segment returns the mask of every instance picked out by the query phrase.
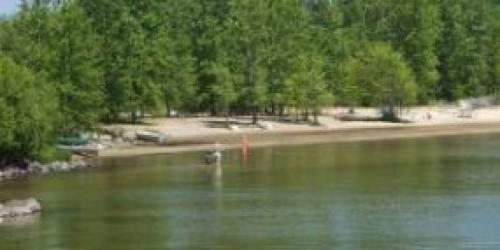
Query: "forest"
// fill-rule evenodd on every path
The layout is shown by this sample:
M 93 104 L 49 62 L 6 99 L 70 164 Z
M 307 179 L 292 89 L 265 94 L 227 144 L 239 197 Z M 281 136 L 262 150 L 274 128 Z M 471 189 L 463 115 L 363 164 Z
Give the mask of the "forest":
M 255 123 L 262 114 L 284 116 L 291 110 L 305 117 L 318 115 L 321 107 L 335 105 L 388 107 L 391 115 L 394 107 L 426 104 L 437 101 L 451 102 L 462 98 L 496 95 L 500 86 L 500 0 L 203 0 L 23 0 L 16 14 L 0 18 L 0 161 L 24 158 L 41 158 L 59 137 L 97 129 L 101 122 L 139 122 L 145 114 L 165 116 L 203 112 L 213 115 L 239 114 L 252 116 Z

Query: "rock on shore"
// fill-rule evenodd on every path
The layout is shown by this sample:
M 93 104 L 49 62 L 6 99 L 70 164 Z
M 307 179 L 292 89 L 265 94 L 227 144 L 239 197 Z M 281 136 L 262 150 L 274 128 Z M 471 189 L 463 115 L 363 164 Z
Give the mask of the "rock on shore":
M 42 208 L 40 204 L 37 200 L 33 198 L 22 200 L 12 200 L 8 201 L 3 204 L 0 203 L 0 218 L 13 218 L 21 216 L 36 214 L 42 210 Z
M 38 162 L 30 162 L 25 169 L 17 167 L 11 166 L 4 169 L 0 171 L 0 182 L 8 180 L 14 180 L 29 176 L 38 175 L 47 175 L 45 174 L 64 172 L 79 170 L 89 168 L 95 165 L 84 160 L 75 160 L 69 162 L 61 161 L 55 162 L 48 164 L 44 165 Z

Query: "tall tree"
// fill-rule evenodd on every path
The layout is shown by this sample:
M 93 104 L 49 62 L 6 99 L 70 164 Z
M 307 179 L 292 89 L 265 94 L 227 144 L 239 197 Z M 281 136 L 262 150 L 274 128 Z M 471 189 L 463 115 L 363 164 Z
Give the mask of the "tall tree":
M 11 27 L 9 31 L 9 37 L 2 46 L 4 51 L 19 63 L 28 67 L 37 74 L 44 75 L 57 91 L 57 97 L 61 122 L 59 131 L 63 134 L 84 130 L 92 129 L 100 117 L 101 112 L 102 88 L 101 73 L 97 64 L 96 50 L 98 46 L 87 17 L 78 5 L 72 1 L 57 2 L 53 1 L 24 1 L 21 13 L 11 21 Z
M 82 9 L 71 1 L 66 1 L 60 8 L 54 16 L 57 27 L 53 32 L 53 38 L 59 38 L 51 43 L 54 58 L 51 65 L 46 65 L 46 70 L 49 74 L 49 79 L 56 84 L 59 97 L 59 107 L 61 112 L 62 126 L 62 131 L 65 133 L 78 132 L 84 130 L 93 129 L 96 124 L 99 120 L 102 114 L 102 103 L 103 98 L 102 91 L 103 87 L 102 72 L 98 66 L 97 51 L 98 45 L 96 39 L 89 22 Z
M 286 93 L 288 104 L 295 107 L 297 112 L 297 121 L 299 117 L 298 113 L 301 109 L 304 110 L 304 119 L 308 120 L 309 111 L 312 111 L 314 118 L 314 123 L 318 125 L 318 117 L 321 106 L 326 104 L 331 99 L 331 95 L 328 91 L 323 70 L 324 60 L 322 57 L 316 55 L 305 54 L 297 56 L 292 72 L 288 77 L 286 81 Z
M 388 120 L 392 120 L 397 118 L 396 107 L 413 103 L 416 99 L 417 91 L 417 87 L 415 83 L 413 73 L 400 54 L 396 52 L 388 45 L 377 43 L 373 44 L 364 51 L 358 53 L 346 63 L 346 81 L 358 91 L 360 99 L 358 101 L 363 104 L 381 106 L 383 111 L 384 118 Z
M 414 0 L 401 2 L 399 7 L 393 7 L 399 11 L 396 19 L 392 22 L 393 27 L 390 32 L 400 36 L 392 42 L 396 48 L 400 48 L 413 71 L 414 71 L 417 84 L 420 86 L 418 95 L 420 103 L 424 103 L 435 98 L 436 94 L 437 83 L 439 79 L 439 74 L 437 70 L 438 59 L 437 56 L 437 42 L 440 35 L 441 22 L 439 5 L 433 0 Z
M 42 77 L 34 75 L 28 68 L 18 65 L 11 59 L 6 57 L 0 52 L 0 167 L 24 158 L 35 158 L 40 157 L 46 147 L 50 147 L 55 138 L 57 121 L 56 102 L 51 96 L 53 93 L 50 86 L 45 83 Z
M 237 81 L 236 76 L 231 73 L 229 67 L 222 64 L 213 64 L 211 70 L 211 74 L 215 75 L 215 82 L 212 87 L 212 91 L 216 98 L 217 103 L 223 107 L 226 118 L 226 125 L 229 127 L 230 106 L 238 97 L 235 87 Z
M 441 75 L 440 88 L 440 96 L 449 100 L 471 96 L 478 96 L 486 93 L 488 70 L 487 55 L 488 45 L 491 40 L 491 34 L 489 34 L 488 19 L 488 0 L 469 1 L 455 0 L 442 0 L 443 35 L 441 37 L 439 50 L 440 52 L 440 71 Z
M 240 1 L 231 3 L 231 21 L 230 25 L 231 35 L 238 39 L 239 49 L 240 53 L 239 70 L 243 77 L 242 95 L 242 102 L 252 111 L 253 123 L 257 123 L 258 119 L 258 115 L 262 110 L 268 101 L 267 91 L 268 87 L 268 70 L 265 66 L 267 56 L 265 42 L 269 37 L 271 32 L 268 26 L 269 8 L 269 1 L 258 1 L 242 0 Z

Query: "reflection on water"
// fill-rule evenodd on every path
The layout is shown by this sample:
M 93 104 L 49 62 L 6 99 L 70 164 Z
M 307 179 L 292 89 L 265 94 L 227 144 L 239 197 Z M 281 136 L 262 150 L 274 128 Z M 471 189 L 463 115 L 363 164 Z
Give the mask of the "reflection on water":
M 221 165 L 207 165 L 203 167 L 207 184 L 212 184 L 214 188 L 214 190 L 216 190 L 220 192 L 222 191 L 223 181 L 223 166 Z
M 325 144 L 293 147 L 280 147 L 250 150 L 247 164 L 243 164 L 239 151 L 225 152 L 222 168 L 201 165 L 198 153 L 113 159 L 102 162 L 102 168 L 85 172 L 40 178 L 21 182 L 0 184 L 0 200 L 16 197 L 38 197 L 42 202 L 45 210 L 37 221 L 17 226 L 0 224 L 0 249 L 185 249 L 500 249 L 499 235 L 500 229 L 500 136 L 492 135 L 375 142 Z

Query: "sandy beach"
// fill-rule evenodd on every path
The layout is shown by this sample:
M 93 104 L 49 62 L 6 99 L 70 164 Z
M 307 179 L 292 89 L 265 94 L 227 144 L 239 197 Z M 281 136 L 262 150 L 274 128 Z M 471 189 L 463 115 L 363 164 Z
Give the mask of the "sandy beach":
M 99 157 L 117 157 L 195 151 L 204 151 L 212 149 L 215 143 L 220 143 L 225 149 L 241 147 L 242 136 L 247 137 L 251 147 L 258 147 L 280 145 L 288 145 L 335 142 L 396 139 L 403 138 L 458 135 L 463 134 L 492 133 L 500 132 L 500 107 L 492 107 L 476 109 L 463 117 L 463 111 L 453 106 L 435 106 L 431 107 L 418 107 L 402 111 L 402 117 L 411 122 L 405 123 L 367 122 L 351 122 L 339 121 L 335 117 L 348 111 L 344 108 L 325 109 L 319 119 L 320 126 L 275 121 L 271 118 L 264 118 L 264 123 L 269 124 L 268 128 L 252 125 L 249 117 L 239 117 L 230 119 L 235 125 L 232 130 L 225 127 L 225 118 L 210 117 L 146 119 L 143 125 L 111 125 L 125 131 L 125 136 L 133 138 L 136 131 L 147 130 L 154 130 L 167 134 L 170 140 L 164 145 L 158 145 L 138 142 L 134 143 L 126 143 L 102 150 Z M 377 109 L 360 108 L 355 110 L 359 115 L 370 116 L 376 115 Z

